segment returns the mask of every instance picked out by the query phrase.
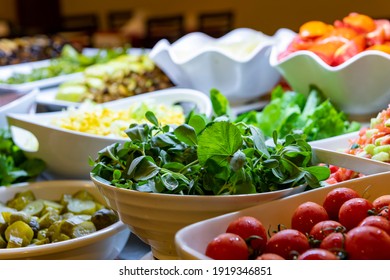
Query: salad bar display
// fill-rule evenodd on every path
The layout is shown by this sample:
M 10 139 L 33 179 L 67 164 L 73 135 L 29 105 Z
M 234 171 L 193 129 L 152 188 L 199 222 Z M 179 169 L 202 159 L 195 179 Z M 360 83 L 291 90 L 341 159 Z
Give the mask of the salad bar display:
M 80 259 L 116 259 L 125 246 L 131 252 L 130 232 L 144 243 L 155 259 L 245 259 L 256 260 L 283 259 L 297 260 L 316 259 L 390 259 L 389 191 L 384 184 L 390 177 L 390 82 L 384 74 L 390 71 L 390 20 L 374 19 L 361 13 L 352 13 L 331 24 L 320 21 L 309 21 L 301 25 L 298 33 L 283 28 L 269 37 L 257 31 L 243 28 L 235 30 L 220 38 L 210 38 L 201 34 L 189 34 L 170 46 L 163 39 L 151 50 L 125 48 L 77 50 L 65 43 L 57 56 L 42 61 L 0 67 L 0 194 L 0 259 L 16 259 L 23 252 L 27 258 Z M 375 72 L 366 80 L 365 65 Z M 196 51 L 196 39 L 204 45 Z M 40 186 L 48 190 L 39 193 Z M 104 254 L 106 245 L 112 248 Z

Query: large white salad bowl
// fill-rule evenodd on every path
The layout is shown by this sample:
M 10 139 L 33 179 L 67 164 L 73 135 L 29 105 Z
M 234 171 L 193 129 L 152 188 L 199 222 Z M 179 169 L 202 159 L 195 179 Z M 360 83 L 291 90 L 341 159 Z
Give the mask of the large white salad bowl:
M 276 45 L 291 40 L 294 33 L 287 29 L 280 29 L 272 37 L 255 30 L 247 28 L 238 28 L 219 38 L 214 38 L 200 32 L 189 33 L 172 44 L 165 39 L 160 40 L 151 50 L 150 57 L 168 76 L 178 86 L 197 89 L 208 95 L 212 87 L 220 90 L 233 105 L 246 103 L 270 92 L 280 79 L 280 73 L 270 65 L 269 58 L 272 48 Z

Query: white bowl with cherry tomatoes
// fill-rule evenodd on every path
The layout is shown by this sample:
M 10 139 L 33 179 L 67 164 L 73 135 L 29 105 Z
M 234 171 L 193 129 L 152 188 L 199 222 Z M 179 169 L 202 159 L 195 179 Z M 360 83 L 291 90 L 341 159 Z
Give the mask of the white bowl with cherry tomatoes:
M 175 242 L 178 254 L 181 259 L 288 259 L 292 260 L 321 259 L 390 259 L 390 223 L 388 214 L 390 203 L 390 192 L 386 183 L 390 180 L 390 171 L 380 174 L 372 175 L 295 195 L 206 220 L 190 225 L 178 231 L 175 237 Z M 268 235 L 264 237 L 264 230 L 267 230 Z
M 387 73 L 390 66 L 390 21 L 386 19 L 375 20 L 363 14 L 352 13 L 340 20 L 336 20 L 333 25 L 320 21 L 310 21 L 302 24 L 299 31 L 294 38 L 287 43 L 278 45 L 273 49 L 270 58 L 270 64 L 278 70 L 293 90 L 305 94 L 309 93 L 311 85 L 318 87 L 330 100 L 334 104 L 346 113 L 357 117 L 368 116 L 384 108 L 390 101 L 390 81 Z

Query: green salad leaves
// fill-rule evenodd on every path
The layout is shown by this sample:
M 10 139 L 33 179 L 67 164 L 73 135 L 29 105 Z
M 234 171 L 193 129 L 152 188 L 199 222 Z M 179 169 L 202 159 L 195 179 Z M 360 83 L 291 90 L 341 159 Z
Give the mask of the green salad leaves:
M 168 126 L 161 126 L 153 113 L 149 111 L 146 116 L 150 123 L 146 124 L 133 124 L 125 131 L 130 140 L 122 144 L 116 143 L 107 147 L 99 152 L 96 160 L 90 160 L 93 167 L 91 173 L 105 180 L 118 187 L 147 192 L 193 195 L 222 195 L 260 193 L 284 189 L 304 184 L 311 188 L 320 187 L 320 181 L 327 179 L 330 174 L 329 168 L 324 166 L 312 166 L 311 161 L 311 146 L 305 141 L 305 135 L 298 133 L 292 133 L 280 140 L 275 130 L 272 136 L 272 141 L 268 141 L 261 130 L 256 126 L 242 122 L 232 122 L 229 113 L 230 109 L 223 95 L 216 90 L 212 90 L 210 94 L 216 116 L 209 119 L 192 111 L 188 116 L 185 124 L 176 127 Z
M 328 99 L 324 98 L 320 90 L 316 87 L 312 86 L 308 96 L 292 91 L 284 91 L 280 86 L 275 88 L 271 94 L 271 101 L 261 112 L 251 111 L 238 116 L 236 120 L 251 124 L 261 129 L 266 137 L 272 137 L 273 132 L 276 131 L 281 139 L 296 130 L 300 130 L 307 136 L 306 141 L 311 141 L 318 140 L 359 130 L 361 125 L 357 122 L 349 122 L 345 114 L 341 111 L 337 110 Z
M 10 133 L 8 129 L 0 129 L 0 186 L 6 186 L 17 183 L 29 181 L 36 178 L 40 174 L 45 170 L 46 164 L 41 159 L 33 158 L 29 159 L 19 147 L 15 145 L 13 141 Z

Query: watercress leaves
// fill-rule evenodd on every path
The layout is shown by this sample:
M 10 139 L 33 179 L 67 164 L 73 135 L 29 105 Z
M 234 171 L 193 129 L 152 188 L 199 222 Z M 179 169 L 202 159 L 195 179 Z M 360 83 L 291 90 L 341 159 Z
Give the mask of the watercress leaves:
M 235 152 L 242 146 L 242 138 L 240 130 L 233 124 L 229 122 L 214 122 L 209 124 L 199 136 L 198 139 L 198 157 L 200 165 L 205 165 L 208 159 L 212 159 L 218 164 L 222 166 L 229 164 L 230 160 Z
M 161 126 L 152 112 L 146 114 L 150 124 L 131 125 L 127 131 L 130 141 L 121 145 L 115 144 L 100 151 L 91 174 L 101 177 L 116 186 L 146 192 L 157 192 L 175 194 L 198 195 L 221 195 L 259 193 L 289 188 L 304 184 L 312 188 L 320 186 L 320 181 L 328 178 L 330 172 L 328 166 L 311 166 L 311 146 L 305 141 L 305 135 L 298 133 L 287 134 L 284 139 L 279 139 L 277 132 L 273 133 L 271 141 L 266 139 L 262 130 L 257 127 L 242 122 L 232 123 L 229 114 L 229 107 L 224 98 L 216 89 L 212 94 L 212 99 L 220 105 L 217 109 L 218 114 L 209 119 L 192 112 L 185 124 L 175 127 Z

